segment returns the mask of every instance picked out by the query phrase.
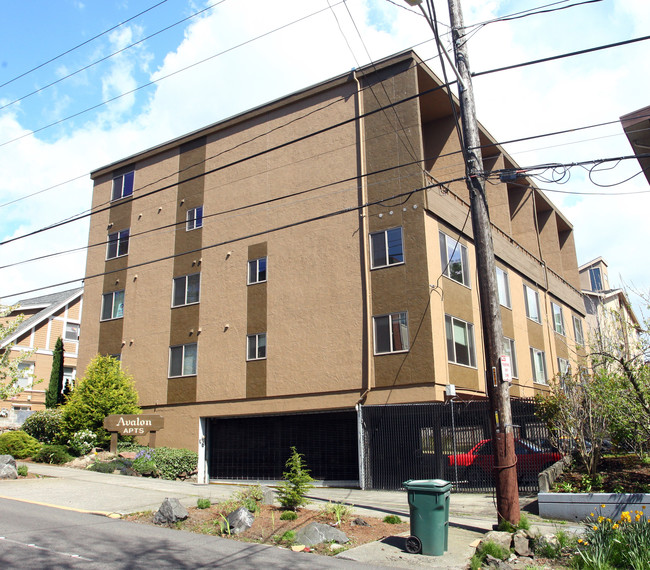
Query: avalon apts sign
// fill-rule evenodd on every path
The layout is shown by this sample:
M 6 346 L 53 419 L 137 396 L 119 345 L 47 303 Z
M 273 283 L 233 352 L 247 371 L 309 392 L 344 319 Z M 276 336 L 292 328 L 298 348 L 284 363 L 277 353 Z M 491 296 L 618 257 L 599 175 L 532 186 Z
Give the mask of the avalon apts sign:
M 149 447 L 155 447 L 155 438 L 156 432 L 164 427 L 164 420 L 162 416 L 154 414 L 128 414 L 124 415 L 110 415 L 104 418 L 103 426 L 107 431 L 112 432 L 111 437 L 110 452 L 117 453 L 117 435 L 134 436 L 141 436 L 149 433 Z

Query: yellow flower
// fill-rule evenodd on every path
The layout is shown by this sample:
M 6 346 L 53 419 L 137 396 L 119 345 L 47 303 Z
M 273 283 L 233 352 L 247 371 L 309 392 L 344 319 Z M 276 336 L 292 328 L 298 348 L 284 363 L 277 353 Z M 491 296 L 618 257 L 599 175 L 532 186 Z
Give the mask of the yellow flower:
M 593 525 L 592 529 L 595 531 L 599 528 L 598 527 L 597 525 Z
M 578 543 L 582 544 L 583 543 L 583 539 L 581 537 L 579 540 L 578 538 Z
M 601 508 L 605 508 L 606 505 L 605 504 L 601 504 Z
M 638 522 L 640 519 L 641 517 L 638 513 L 635 517 L 635 521 Z
M 620 526 L 616 523 L 614 523 L 612 527 L 614 529 L 618 529 L 619 527 Z
M 605 520 L 603 516 L 599 516 L 597 521 L 599 524 L 603 522 Z
M 607 522 L 611 523 L 612 522 L 611 518 L 607 518 L 607 520 L 606 518 Z
M 596 515 L 592 512 L 591 514 L 590 512 L 590 516 L 593 517 Z
M 644 504 L 642 507 L 642 510 L 645 510 L 646 508 L 646 507 Z

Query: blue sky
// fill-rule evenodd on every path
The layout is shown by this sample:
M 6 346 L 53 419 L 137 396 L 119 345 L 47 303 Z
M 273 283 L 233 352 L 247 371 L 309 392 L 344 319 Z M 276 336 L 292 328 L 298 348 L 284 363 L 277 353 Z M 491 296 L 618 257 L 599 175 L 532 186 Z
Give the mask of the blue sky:
M 416 45 L 416 50 L 425 61 L 435 55 L 431 31 L 419 14 L 400 0 L 288 0 L 165 1 L 142 16 L 0 89 L 0 217 L 0 240 L 16 237 L 88 209 L 93 186 L 87 174 L 95 168 L 374 60 Z M 479 119 L 498 141 L 619 119 L 621 115 L 649 105 L 647 63 L 650 41 L 634 45 L 476 78 L 474 82 Z M 474 72 L 646 35 L 650 25 L 650 13 L 644 0 L 604 0 L 600 2 L 477 28 L 467 43 Z M 644 245 L 650 241 L 650 228 L 646 221 L 650 199 L 647 194 L 627 195 L 619 193 L 649 190 L 644 176 L 610 189 L 614 196 L 559 194 L 555 190 L 583 193 L 603 191 L 589 182 L 585 171 L 574 167 L 568 184 L 538 183 L 574 225 L 579 264 L 602 255 L 609 264 L 612 283 L 625 282 L 647 290 L 650 286 Z M 25 1 L 5 3 L 0 24 L 0 85 L 156 4 L 159 0 Z M 521 166 L 627 155 L 631 152 L 619 124 L 558 137 L 543 138 L 505 147 Z M 9 302 L 12 295 L 84 275 L 85 252 L 78 252 L 0 269 L 0 298 Z M 0 247 L 0 265 L 87 245 L 87 220 Z M 466 25 L 549 3 L 541 1 L 462 0 Z M 9 103 L 213 4 L 211 10 L 14 104 Z M 155 80 L 155 84 L 35 134 L 28 133 Z M 628 162 L 599 177 L 601 181 L 618 182 L 638 170 L 638 164 Z M 448 19 L 446 1 L 434 0 L 440 20 Z M 56 185 L 56 189 L 5 206 L 9 202 Z M 438 62 L 432 58 L 430 65 L 439 74 Z

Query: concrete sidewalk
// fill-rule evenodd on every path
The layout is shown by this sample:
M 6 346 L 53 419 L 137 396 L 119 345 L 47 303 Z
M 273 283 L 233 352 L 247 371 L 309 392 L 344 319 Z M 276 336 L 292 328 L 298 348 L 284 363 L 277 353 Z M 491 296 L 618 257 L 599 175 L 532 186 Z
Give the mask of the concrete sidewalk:
M 117 515 L 150 510 L 155 512 L 166 497 L 178 498 L 184 506 L 195 506 L 198 498 L 207 498 L 214 502 L 226 499 L 243 486 L 224 483 L 200 485 L 194 483 L 106 474 L 77 469 L 40 464 L 28 463 L 30 472 L 45 477 L 1 482 L 0 497 L 104 515 Z M 434 568 L 464 569 L 475 550 L 469 545 L 490 530 L 496 521 L 496 509 L 492 495 L 476 494 L 452 494 L 450 502 L 450 516 L 448 550 L 444 555 L 435 557 L 409 554 L 404 550 L 404 537 L 392 537 L 345 551 L 339 557 L 357 561 L 372 566 L 406 567 L 423 566 Z M 409 511 L 406 492 L 393 491 L 363 491 L 358 489 L 328 488 L 314 488 L 310 493 L 314 508 L 327 501 L 338 501 L 353 505 L 355 514 L 382 518 L 388 514 L 395 514 L 408 521 Z M 535 501 L 534 497 L 521 499 L 522 510 Z M 538 524 L 538 517 L 528 515 L 534 524 Z

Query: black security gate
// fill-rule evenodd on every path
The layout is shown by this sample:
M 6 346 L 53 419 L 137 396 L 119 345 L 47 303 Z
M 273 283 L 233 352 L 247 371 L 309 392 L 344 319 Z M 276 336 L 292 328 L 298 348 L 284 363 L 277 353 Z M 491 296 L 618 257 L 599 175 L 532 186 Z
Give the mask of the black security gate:
M 207 423 L 207 445 L 209 472 L 211 479 L 270 481 L 280 480 L 292 445 L 303 455 L 313 478 L 331 483 L 338 482 L 357 485 L 359 478 L 358 458 L 357 415 L 355 410 L 348 411 L 225 418 L 208 418 Z

